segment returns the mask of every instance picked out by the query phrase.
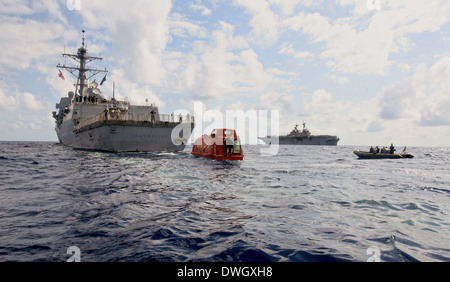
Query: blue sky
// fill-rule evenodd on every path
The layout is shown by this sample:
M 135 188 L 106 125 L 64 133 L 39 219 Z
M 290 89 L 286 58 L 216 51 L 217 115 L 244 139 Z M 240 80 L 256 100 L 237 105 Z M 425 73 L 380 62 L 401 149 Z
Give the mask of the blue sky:
M 450 5 L 450 1 L 396 0 L 339 0 L 333 1 L 313 0 L 171 0 L 122 1 L 116 0 L 68 1 L 80 4 L 80 9 L 69 9 L 66 1 L 51 1 L 1 0 L 0 8 L 0 140 L 22 140 L 55 141 L 54 122 L 50 116 L 56 102 L 71 89 L 73 81 L 67 72 L 65 81 L 58 78 L 56 64 L 65 62 L 60 55 L 63 51 L 74 52 L 80 46 L 81 29 L 86 29 L 86 41 L 91 55 L 104 57 L 103 61 L 94 66 L 110 70 L 102 91 L 107 96 L 111 95 L 114 80 L 117 95 L 137 104 L 144 104 L 146 99 L 157 104 L 163 114 L 183 109 L 193 112 L 195 101 L 202 102 L 206 108 L 224 112 L 228 110 L 280 110 L 280 133 L 287 133 L 298 123 L 305 121 L 312 134 L 335 134 L 341 138 L 340 145 L 388 145 L 391 141 L 400 146 L 450 146 Z

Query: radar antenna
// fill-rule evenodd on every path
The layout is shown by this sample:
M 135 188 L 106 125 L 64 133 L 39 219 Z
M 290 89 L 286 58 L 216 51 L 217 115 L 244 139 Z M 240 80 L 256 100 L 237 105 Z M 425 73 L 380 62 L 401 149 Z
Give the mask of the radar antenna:
M 78 50 L 77 54 L 69 54 L 64 52 L 62 55 L 65 58 L 69 57 L 78 63 L 78 67 L 67 66 L 64 64 L 62 65 L 58 64 L 57 67 L 59 70 L 65 69 L 75 77 L 77 78 L 77 82 L 74 85 L 76 89 L 76 93 L 83 98 L 83 92 L 86 87 L 88 87 L 89 79 L 94 76 L 100 73 L 107 73 L 106 67 L 104 70 L 87 68 L 87 65 L 93 61 L 97 60 L 101 60 L 104 58 L 98 57 L 88 56 L 87 49 L 85 45 L 85 30 L 82 30 L 82 46 Z

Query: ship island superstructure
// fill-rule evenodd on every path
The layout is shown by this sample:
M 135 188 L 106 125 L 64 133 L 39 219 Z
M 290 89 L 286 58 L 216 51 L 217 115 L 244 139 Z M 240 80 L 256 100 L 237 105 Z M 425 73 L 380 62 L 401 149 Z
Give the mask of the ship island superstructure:
M 98 57 L 89 56 L 85 43 L 85 38 L 83 29 L 82 45 L 76 54 L 63 53 L 62 57 L 68 57 L 77 62 L 77 66 L 56 65 L 60 72 L 60 77 L 64 77 L 60 70 L 66 70 L 76 78 L 75 92 L 69 91 L 67 97 L 62 97 L 53 114 L 56 121 L 55 128 L 60 143 L 74 148 L 105 151 L 122 152 L 182 151 L 188 141 L 194 127 L 194 118 L 188 115 L 160 114 L 157 106 L 153 104 L 143 106 L 133 105 L 128 101 L 115 99 L 114 91 L 112 98 L 106 99 L 99 88 L 106 79 L 107 70 L 87 68 L 89 63 L 103 59 Z M 100 84 L 96 82 L 90 82 L 90 79 L 99 74 L 105 74 Z

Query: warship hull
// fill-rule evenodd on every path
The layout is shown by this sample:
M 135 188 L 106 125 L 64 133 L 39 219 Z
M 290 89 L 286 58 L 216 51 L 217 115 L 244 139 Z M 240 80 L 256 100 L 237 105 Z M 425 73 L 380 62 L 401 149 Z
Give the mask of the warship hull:
M 281 136 L 273 136 L 261 137 L 259 138 L 267 144 L 294 145 L 307 145 L 330 146 L 336 146 L 339 140 L 339 137 L 332 135 L 312 135 L 306 127 L 303 121 L 303 129 L 301 132 L 298 128 L 298 125 L 295 126 L 294 130 L 291 131 L 290 134 Z
M 144 106 L 135 106 L 127 105 L 127 112 L 114 112 L 104 109 L 110 107 L 114 107 L 110 103 L 98 104 L 92 104 L 76 102 L 69 105 L 60 122 L 56 124 L 55 129 L 59 140 L 61 144 L 78 149 L 82 149 L 117 152 L 134 152 L 171 151 L 182 151 L 187 143 L 194 126 L 193 118 L 181 117 L 148 113 L 151 108 Z M 67 98 L 63 98 L 59 104 L 63 104 Z M 79 119 L 80 114 L 85 118 Z
M 293 145 L 309 145 L 330 146 L 336 146 L 339 140 L 336 136 L 319 136 L 301 137 L 297 137 L 282 136 L 278 137 L 267 137 L 259 138 L 267 144 Z
M 67 122 L 56 128 L 58 138 L 61 144 L 78 149 L 82 149 L 115 152 L 143 152 L 166 151 L 182 151 L 185 147 L 188 138 L 182 138 L 176 137 L 172 141 L 171 134 L 175 127 L 178 126 L 176 130 L 183 128 L 185 132 L 192 132 L 193 124 L 176 124 L 160 125 L 156 124 L 136 125 L 131 125 L 127 123 L 109 122 L 104 122 L 96 125 L 92 128 L 87 128 L 82 130 L 78 130 L 73 126 L 73 122 Z

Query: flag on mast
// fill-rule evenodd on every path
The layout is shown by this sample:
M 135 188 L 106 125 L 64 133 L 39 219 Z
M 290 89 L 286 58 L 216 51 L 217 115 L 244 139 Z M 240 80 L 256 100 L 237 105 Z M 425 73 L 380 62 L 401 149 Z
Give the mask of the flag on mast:
M 59 77 L 64 80 L 65 80 L 65 78 L 60 69 L 59 72 L 58 77 Z
M 106 81 L 106 77 L 107 75 L 106 73 L 103 79 L 102 78 L 100 85 L 101 85 Z

